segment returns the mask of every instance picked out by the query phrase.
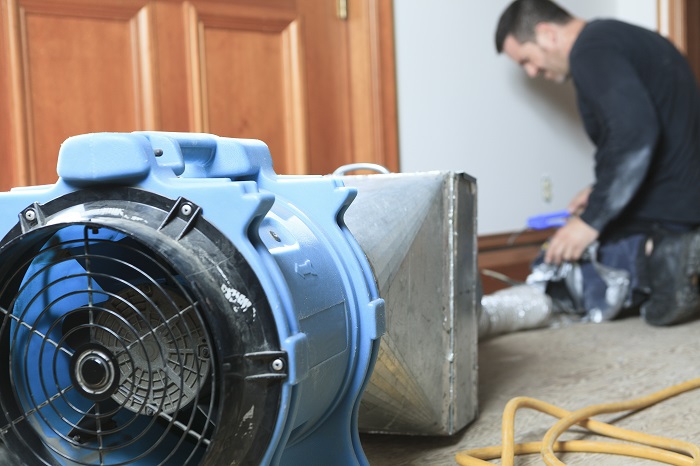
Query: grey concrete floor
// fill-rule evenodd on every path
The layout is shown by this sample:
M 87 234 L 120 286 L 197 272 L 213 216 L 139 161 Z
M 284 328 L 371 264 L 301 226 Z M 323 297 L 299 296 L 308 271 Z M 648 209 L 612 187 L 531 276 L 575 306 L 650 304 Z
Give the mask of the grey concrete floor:
M 501 419 L 504 406 L 512 397 L 531 396 L 568 410 L 573 410 L 596 404 L 625 400 L 645 395 L 700 376 L 700 321 L 667 328 L 657 328 L 647 325 L 638 316 L 601 324 L 575 324 L 565 327 L 526 331 L 498 337 L 479 343 L 479 418 L 458 434 L 445 438 L 362 435 L 363 448 L 372 466 L 430 465 L 456 465 L 454 457 L 458 451 L 500 444 Z M 683 394 L 643 411 L 627 415 L 614 414 L 596 418 L 619 426 L 700 444 L 700 390 Z M 516 441 L 541 440 L 548 428 L 555 422 L 554 418 L 526 409 L 516 416 Z M 646 460 L 595 454 L 566 454 L 559 457 L 569 465 L 649 465 L 658 463 Z M 599 439 L 579 428 L 566 434 L 565 439 Z M 516 459 L 516 465 L 539 465 L 544 463 L 538 456 L 525 456 Z

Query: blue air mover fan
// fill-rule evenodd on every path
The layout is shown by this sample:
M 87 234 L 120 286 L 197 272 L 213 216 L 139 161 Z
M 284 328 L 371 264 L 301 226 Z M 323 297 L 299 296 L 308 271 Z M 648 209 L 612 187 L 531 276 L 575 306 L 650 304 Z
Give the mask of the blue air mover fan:
M 128 134 L 93 134 L 69 138 L 60 149 L 56 185 L 16 189 L 0 195 L 0 402 L 3 415 L 0 436 L 20 465 L 241 465 L 254 464 L 353 465 L 366 463 L 358 438 L 356 418 L 360 397 L 373 365 L 384 328 L 384 309 L 365 256 L 341 220 L 356 192 L 332 177 L 285 177 L 274 175 L 267 147 L 258 141 L 228 139 L 207 135 L 144 132 Z

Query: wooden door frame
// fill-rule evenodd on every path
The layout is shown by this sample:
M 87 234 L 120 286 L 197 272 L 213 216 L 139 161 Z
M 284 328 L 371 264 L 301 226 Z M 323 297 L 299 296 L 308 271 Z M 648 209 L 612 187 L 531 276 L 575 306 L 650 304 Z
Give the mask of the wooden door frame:
M 687 58 L 699 81 L 700 81 L 700 33 L 698 26 L 698 18 L 700 15 L 700 3 L 696 0 L 657 0 L 658 31 L 669 38 Z
M 8 158 L 3 160 L 6 172 L 10 173 L 9 180 L 17 185 L 25 185 L 30 183 L 30 162 L 28 157 L 27 122 L 24 98 L 25 92 L 25 84 L 22 72 L 22 63 L 19 18 L 19 14 L 15 2 L 8 0 L 1 0 L 0 5 L 0 50 L 8 51 L 0 56 L 0 65 L 5 76 L 5 81 L 0 92 L 5 91 L 0 99 L 3 108 L 10 108 L 10 113 L 0 128 L 9 140 L 2 142 Z
M 686 0 L 657 0 L 657 30 L 663 35 L 669 38 L 684 54 L 686 50 L 686 35 L 685 28 L 686 6 Z

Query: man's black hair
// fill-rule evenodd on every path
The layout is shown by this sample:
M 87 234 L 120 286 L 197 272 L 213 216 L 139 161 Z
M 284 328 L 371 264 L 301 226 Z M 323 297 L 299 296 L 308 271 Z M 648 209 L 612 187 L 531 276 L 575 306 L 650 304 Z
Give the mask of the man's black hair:
M 535 26 L 540 23 L 545 22 L 560 24 L 565 24 L 572 20 L 573 16 L 564 9 L 555 3 L 549 0 L 516 0 L 502 13 L 497 27 L 495 39 L 497 52 L 502 53 L 504 43 L 507 36 L 511 35 L 521 44 L 526 42 L 535 40 Z

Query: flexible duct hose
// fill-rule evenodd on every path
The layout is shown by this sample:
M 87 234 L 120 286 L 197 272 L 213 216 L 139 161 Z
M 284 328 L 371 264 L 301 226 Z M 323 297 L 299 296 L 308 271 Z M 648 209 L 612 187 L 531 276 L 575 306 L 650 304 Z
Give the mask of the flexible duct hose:
M 641 410 L 678 395 L 700 387 L 700 378 L 696 378 L 646 396 L 627 401 L 595 405 L 571 412 L 542 401 L 525 397 L 518 397 L 511 400 L 504 409 L 502 428 L 502 446 L 489 447 L 459 452 L 455 458 L 460 466 L 477 466 L 490 465 L 487 460 L 500 458 L 503 466 L 513 466 L 515 455 L 534 454 L 539 453 L 547 466 L 559 466 L 565 464 L 554 455 L 555 452 L 573 452 L 604 453 L 648 459 L 672 465 L 700 465 L 700 447 L 691 443 L 643 433 L 617 427 L 603 422 L 591 420 L 594 415 Z M 514 440 L 514 424 L 516 411 L 521 408 L 530 408 L 560 418 L 547 432 L 542 441 L 518 444 Z M 560 436 L 576 423 L 596 434 L 639 444 L 635 445 L 595 441 L 557 441 Z

